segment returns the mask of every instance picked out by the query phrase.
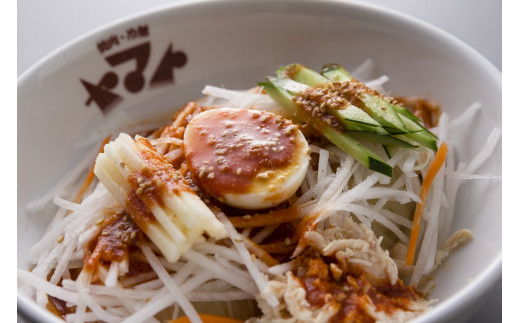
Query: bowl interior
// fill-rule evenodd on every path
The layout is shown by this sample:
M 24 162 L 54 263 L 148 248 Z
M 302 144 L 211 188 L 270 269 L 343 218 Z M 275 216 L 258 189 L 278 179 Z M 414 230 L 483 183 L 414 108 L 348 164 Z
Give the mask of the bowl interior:
M 372 6 L 332 1 L 306 1 L 296 4 L 291 1 L 202 1 L 175 5 L 127 19 L 93 32 L 80 40 L 61 48 L 21 77 L 18 86 L 18 268 L 27 268 L 30 248 L 42 235 L 52 215 L 52 210 L 36 215 L 28 213 L 25 204 L 44 195 L 71 168 L 86 157 L 87 152 L 97 145 L 109 130 L 132 126 L 141 121 L 168 120 L 176 108 L 201 96 L 201 89 L 207 84 L 236 89 L 249 88 L 273 73 L 276 68 L 292 62 L 299 62 L 317 70 L 324 63 L 337 62 L 352 70 L 368 58 L 376 62 L 376 74 L 390 76 L 386 87 L 395 95 L 420 95 L 438 102 L 452 118 L 461 114 L 475 101 L 484 107 L 472 121 L 471 127 L 457 129 L 452 135 L 457 161 L 467 162 L 478 153 L 493 127 L 501 128 L 501 76 L 493 66 L 470 48 L 448 35 L 417 20 Z M 437 273 L 433 297 L 440 301 L 429 317 L 448 317 L 466 306 L 489 287 L 488 279 L 496 279 L 500 273 L 501 245 L 501 183 L 496 180 L 475 180 L 463 184 L 457 201 L 454 229 L 469 228 L 475 233 L 472 241 L 455 252 Z M 501 147 L 497 147 L 491 161 L 478 170 L 479 174 L 501 176 Z M 32 311 L 34 306 L 22 296 L 22 303 Z

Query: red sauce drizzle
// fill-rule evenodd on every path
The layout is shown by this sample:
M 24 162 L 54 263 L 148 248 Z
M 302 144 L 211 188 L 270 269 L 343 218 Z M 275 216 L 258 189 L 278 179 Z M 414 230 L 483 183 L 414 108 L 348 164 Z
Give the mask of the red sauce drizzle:
M 185 136 L 185 148 L 187 164 L 194 176 L 209 192 L 218 197 L 226 193 L 246 193 L 250 185 L 251 181 L 261 173 L 288 165 L 292 161 L 297 145 L 294 136 L 295 127 L 290 121 L 269 112 L 239 109 L 219 109 L 197 116 L 191 126 L 191 132 Z
M 335 278 L 330 269 L 334 260 L 311 253 L 307 251 L 299 257 L 300 265 L 296 275 L 306 291 L 306 299 L 313 308 L 318 309 L 327 304 L 334 306 L 338 309 L 337 313 L 331 318 L 330 322 L 374 322 L 374 319 L 363 308 L 368 304 L 374 304 L 377 310 L 390 314 L 398 309 L 407 310 L 413 301 L 417 300 L 421 297 L 411 288 L 406 286 L 399 280 L 393 286 L 386 282 L 376 287 L 372 284 L 362 275 L 345 272 Z
M 145 230 L 148 224 L 156 222 L 154 215 L 149 210 L 153 205 L 164 206 L 164 202 L 161 198 L 166 191 L 169 194 L 178 194 L 181 192 L 188 192 L 195 194 L 190 187 L 188 182 L 179 171 L 174 169 L 161 155 L 157 153 L 149 141 L 144 138 L 137 138 L 136 145 L 141 146 L 138 152 L 145 165 L 143 169 L 130 175 L 128 181 L 132 188 L 132 193 L 130 193 L 125 204 L 125 209 L 129 212 L 133 219 L 141 229 Z
M 103 223 L 103 227 L 99 235 L 90 242 L 89 252 L 85 255 L 86 260 L 84 266 L 86 270 L 95 270 L 100 261 L 108 263 L 113 261 L 120 262 L 129 260 L 129 248 L 136 244 L 137 239 L 141 238 L 142 233 L 136 225 L 125 212 L 120 212 L 115 214 Z

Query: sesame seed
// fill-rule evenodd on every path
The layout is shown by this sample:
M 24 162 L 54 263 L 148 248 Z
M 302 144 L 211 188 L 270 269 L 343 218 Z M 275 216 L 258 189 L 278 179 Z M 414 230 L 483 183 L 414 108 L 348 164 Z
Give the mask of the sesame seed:
M 251 217 L 251 215 L 247 214 L 242 217 L 245 219 L 250 219 Z
M 215 175 L 213 172 L 211 173 L 207 176 L 209 180 L 210 179 L 214 179 Z
M 237 237 L 233 240 L 235 240 L 235 242 L 239 243 L 243 242 L 243 239 L 239 237 Z
M 60 236 L 57 241 L 57 243 L 61 244 L 64 240 L 64 235 L 60 235 Z
M 108 236 L 109 234 L 109 232 L 105 231 L 104 231 L 100 234 L 103 236 Z
M 286 245 L 290 245 L 291 241 L 290 238 L 286 238 L 284 242 L 285 242 Z
M 260 173 L 259 175 L 258 173 L 256 177 L 262 179 L 267 179 L 268 177 L 266 173 Z
M 119 162 L 121 163 L 119 164 L 121 168 L 125 168 L 126 166 L 127 165 L 123 162 Z
M 275 173 L 272 171 L 268 171 L 266 172 L 260 173 L 255 177 L 262 179 L 267 179 L 272 175 Z
M 224 155 L 226 153 L 226 149 L 218 149 L 216 152 L 217 155 Z
M 139 185 L 140 184 L 143 182 L 143 178 L 142 177 L 138 177 L 136 181 Z
M 139 195 L 143 193 L 143 189 L 144 188 L 140 187 L 136 190 L 136 194 L 137 194 Z
M 242 172 L 242 170 L 240 167 L 236 172 L 237 175 L 240 176 Z
M 131 239 L 135 239 L 136 235 L 136 233 L 134 230 L 132 233 L 131 231 L 130 238 Z

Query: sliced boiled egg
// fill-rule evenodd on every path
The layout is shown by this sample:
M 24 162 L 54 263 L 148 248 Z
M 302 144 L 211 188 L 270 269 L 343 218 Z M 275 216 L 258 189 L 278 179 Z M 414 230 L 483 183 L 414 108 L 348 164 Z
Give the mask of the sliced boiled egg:
M 187 164 L 193 176 L 204 189 L 220 201 L 235 208 L 256 210 L 275 206 L 285 201 L 294 194 L 301 184 L 306 174 L 310 158 L 310 149 L 301 131 L 290 121 L 272 113 L 263 111 L 242 109 L 215 108 L 196 115 L 188 125 L 184 135 L 184 145 Z

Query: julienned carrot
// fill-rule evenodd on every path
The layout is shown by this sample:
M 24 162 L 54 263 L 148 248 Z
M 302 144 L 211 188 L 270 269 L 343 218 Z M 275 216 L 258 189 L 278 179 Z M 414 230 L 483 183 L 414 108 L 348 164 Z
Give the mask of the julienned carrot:
M 246 238 L 244 242 L 246 246 L 247 249 L 266 264 L 270 266 L 278 265 L 280 263 L 274 258 L 265 250 L 259 245 L 257 244 L 252 240 L 248 238 Z
M 298 207 L 290 207 L 270 212 L 271 213 L 259 214 L 255 215 L 246 217 L 229 217 L 229 219 L 235 228 L 261 227 L 291 222 L 298 219 L 301 211 Z
M 199 314 L 200 317 L 203 323 L 241 323 L 244 321 L 242 320 L 214 315 L 206 314 Z M 191 321 L 186 317 L 183 317 L 172 320 L 166 322 L 170 323 L 188 323 Z
M 90 185 L 94 177 L 94 173 L 95 161 L 94 161 L 84 182 L 81 188 L 78 192 L 74 200 L 74 203 L 80 203 L 82 199 L 83 195 L 86 190 Z M 104 151 L 104 146 L 108 143 L 110 139 L 110 135 L 103 140 L 103 141 L 100 148 L 98 153 L 103 153 Z
M 448 150 L 446 143 L 442 142 L 436 155 L 424 179 L 422 187 L 419 195 L 421 202 L 417 203 L 414 216 L 407 253 L 406 260 L 406 265 L 408 266 L 413 264 L 414 260 L 418 237 L 420 229 L 420 224 L 422 216 L 423 210 L 429 190 L 434 179 L 440 169 L 444 163 Z
M 317 213 L 312 213 L 307 215 L 302 219 L 298 225 L 297 229 L 296 236 L 298 240 L 298 243 L 291 257 L 292 258 L 296 256 L 302 252 L 305 248 L 307 246 L 307 242 L 304 238 L 305 233 L 310 231 L 314 231 L 318 224 L 317 220 L 320 214 L 319 212 Z

